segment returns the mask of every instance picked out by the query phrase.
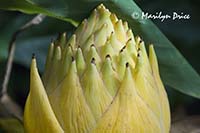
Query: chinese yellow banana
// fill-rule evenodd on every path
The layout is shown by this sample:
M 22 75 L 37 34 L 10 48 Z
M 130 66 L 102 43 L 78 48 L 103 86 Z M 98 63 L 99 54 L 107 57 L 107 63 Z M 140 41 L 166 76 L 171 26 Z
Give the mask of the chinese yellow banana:
M 36 64 L 36 58 L 32 59 L 30 79 L 30 91 L 26 102 L 24 116 L 24 127 L 26 132 L 35 133 L 60 133 L 64 132 L 69 133 L 169 133 L 170 129 L 170 113 L 167 95 L 159 74 L 158 64 L 153 45 L 149 45 L 149 57 L 147 54 L 144 43 L 139 36 L 135 37 L 132 31 L 128 26 L 128 23 L 118 19 L 116 15 L 112 13 L 101 4 L 93 11 L 90 17 L 82 22 L 71 37 L 67 42 L 66 33 L 61 34 L 58 39 L 50 44 L 46 62 L 45 70 L 41 79 L 39 75 Z

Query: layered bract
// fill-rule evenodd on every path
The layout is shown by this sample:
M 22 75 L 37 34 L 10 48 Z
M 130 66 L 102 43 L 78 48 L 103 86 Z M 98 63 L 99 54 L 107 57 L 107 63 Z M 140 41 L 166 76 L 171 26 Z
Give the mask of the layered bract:
M 119 19 L 101 4 L 94 10 L 89 18 L 84 20 L 67 42 L 65 33 L 60 36 L 58 40 L 50 44 L 48 55 L 46 61 L 45 71 L 41 80 L 37 69 L 35 57 L 32 59 L 31 70 L 30 90 L 25 108 L 24 117 L 24 126 L 26 131 L 32 133 L 58 133 L 62 132 L 71 133 L 146 133 L 168 133 L 170 128 L 170 114 L 167 96 L 163 85 L 159 75 L 159 71 L 156 56 L 153 45 L 149 45 L 149 56 L 147 55 L 144 43 L 138 36 L 134 37 L 132 30 L 128 27 L 128 23 Z

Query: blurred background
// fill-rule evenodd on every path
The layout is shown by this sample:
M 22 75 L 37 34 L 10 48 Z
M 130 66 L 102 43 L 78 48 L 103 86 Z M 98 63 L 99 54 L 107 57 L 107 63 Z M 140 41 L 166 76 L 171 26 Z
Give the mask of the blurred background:
M 36 55 L 40 72 L 41 73 L 43 72 L 46 55 L 50 42 L 56 38 L 58 34 L 66 31 L 69 35 L 74 31 L 74 27 L 70 24 L 62 21 L 47 17 L 46 17 L 44 21 L 40 24 L 36 26 L 33 26 L 20 34 L 17 39 L 16 46 L 13 69 L 12 70 L 8 88 L 9 95 L 23 108 L 25 103 L 29 88 L 29 68 L 31 60 L 32 53 L 35 53 Z M 170 19 L 163 22 L 159 20 L 152 20 L 182 54 L 198 73 L 200 74 L 200 24 L 200 19 L 199 15 L 200 11 L 200 1 L 196 0 L 147 0 L 136 0 L 136 2 L 144 12 L 146 12 L 154 14 L 161 11 L 165 14 L 170 14 L 174 12 L 180 13 L 182 12 L 190 15 L 191 18 L 188 20 L 180 20 L 174 21 Z M 0 10 L 0 83 L 2 83 L 6 67 L 6 60 L 8 53 L 8 45 L 12 35 L 18 28 L 35 16 L 33 15 L 26 15 L 19 12 L 12 12 Z M 181 113 L 192 116 L 195 115 L 200 115 L 200 100 L 183 94 L 174 90 L 167 86 L 166 86 L 170 103 L 171 108 L 171 112 L 173 112 L 173 115 L 181 114 Z M 5 115 L 0 106 L 0 115 Z

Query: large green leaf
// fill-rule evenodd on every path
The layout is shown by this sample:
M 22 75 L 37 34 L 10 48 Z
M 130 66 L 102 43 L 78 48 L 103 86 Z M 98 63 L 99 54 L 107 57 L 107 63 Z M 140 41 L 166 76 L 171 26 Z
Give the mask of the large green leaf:
M 15 10 L 23 12 L 29 14 L 39 14 L 41 13 L 51 17 L 54 17 L 62 20 L 67 21 L 74 25 L 78 25 L 76 24 L 78 23 L 69 18 L 67 18 L 64 16 L 60 14 L 59 15 L 59 7 L 55 6 L 61 2 L 54 2 L 54 5 L 51 4 L 51 6 L 58 7 L 55 9 L 58 9 L 57 11 L 50 8 L 48 8 L 49 3 L 50 1 L 43 1 L 39 3 L 34 3 L 34 1 L 22 0 L 0 0 L 0 9 L 8 10 L 12 10 L 15 11 Z M 46 6 L 41 6 L 40 8 L 40 4 L 41 4 L 45 3 Z
M 150 20 L 142 19 L 141 17 L 136 19 L 133 17 L 133 13 L 138 13 L 140 17 L 142 10 L 136 5 L 135 1 L 129 0 L 110 0 L 106 1 L 94 0 L 80 0 L 76 1 L 64 0 L 66 1 L 59 0 L 55 2 L 46 0 L 40 1 L 42 0 L 17 0 L 19 1 L 13 0 L 0 0 L 0 8 L 10 10 L 16 10 L 32 14 L 38 13 L 42 13 L 49 16 L 58 18 L 75 24 L 74 22 L 78 22 L 88 15 L 91 10 L 95 7 L 101 2 L 105 4 L 107 8 L 114 12 L 120 17 L 128 21 L 130 26 L 134 30 L 135 35 L 139 35 L 148 43 L 154 43 L 155 47 L 158 57 L 160 68 L 162 78 L 165 84 L 170 86 L 184 93 L 195 97 L 200 98 L 200 77 L 196 71 L 192 67 L 165 36 L 163 34 Z

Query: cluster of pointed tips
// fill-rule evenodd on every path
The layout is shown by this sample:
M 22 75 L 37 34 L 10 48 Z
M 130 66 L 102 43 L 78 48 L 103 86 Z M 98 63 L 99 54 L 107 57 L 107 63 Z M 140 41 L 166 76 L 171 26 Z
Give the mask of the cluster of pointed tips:
M 158 65 L 153 45 L 149 45 L 149 57 L 146 52 L 144 42 L 138 37 L 134 37 L 132 30 L 128 27 L 128 23 L 119 19 L 101 4 L 94 10 L 89 18 L 84 20 L 79 26 L 71 38 L 67 39 L 65 33 L 59 36 L 58 40 L 50 44 L 48 55 L 46 61 L 45 71 L 41 79 L 38 73 L 35 57 L 32 60 L 31 69 L 30 90 L 25 107 L 24 118 L 24 126 L 26 131 L 32 133 L 60 133 L 64 132 L 69 133 L 145 133 L 168 133 L 170 128 L 170 114 L 168 101 L 166 93 L 159 75 Z

